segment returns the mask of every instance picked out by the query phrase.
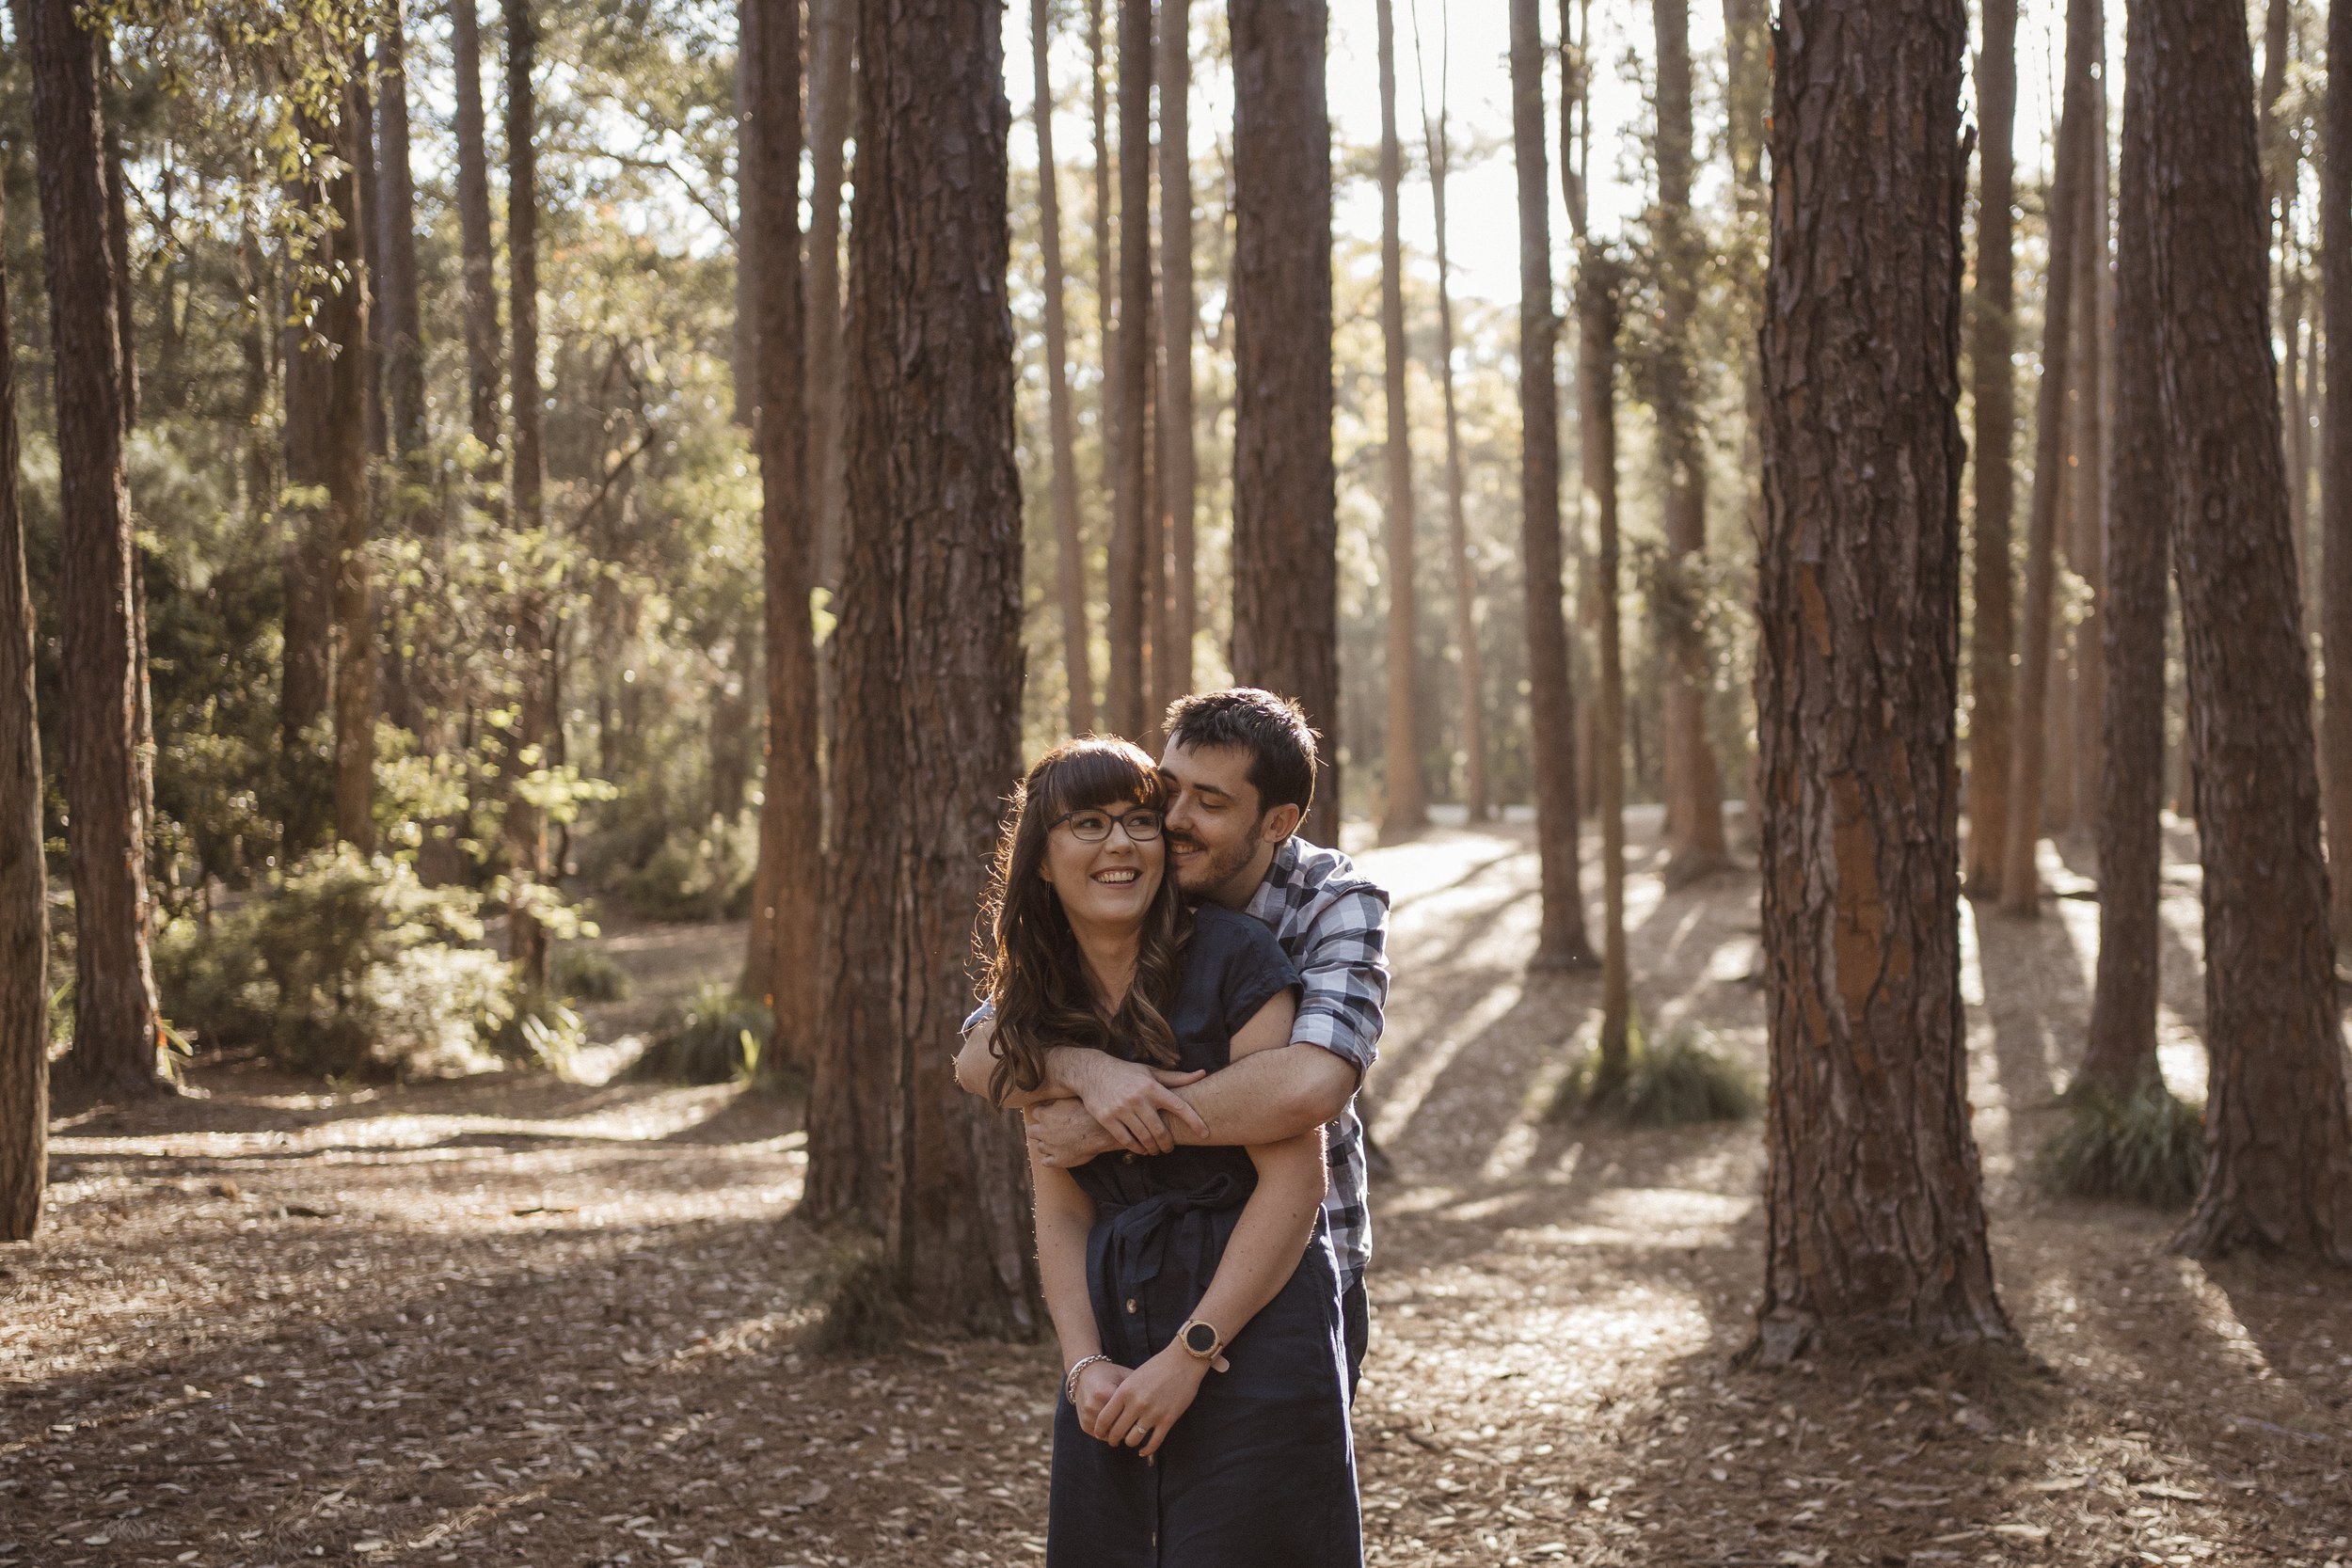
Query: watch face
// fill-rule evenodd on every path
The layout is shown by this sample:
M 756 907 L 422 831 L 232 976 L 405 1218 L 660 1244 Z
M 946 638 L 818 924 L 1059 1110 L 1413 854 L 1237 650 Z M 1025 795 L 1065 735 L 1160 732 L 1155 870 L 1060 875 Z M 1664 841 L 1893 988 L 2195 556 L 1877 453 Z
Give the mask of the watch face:
M 1195 1354 L 1204 1355 L 1213 1351 L 1216 1343 L 1216 1334 L 1212 1326 L 1203 1323 L 1195 1323 L 1184 1332 L 1187 1348 Z

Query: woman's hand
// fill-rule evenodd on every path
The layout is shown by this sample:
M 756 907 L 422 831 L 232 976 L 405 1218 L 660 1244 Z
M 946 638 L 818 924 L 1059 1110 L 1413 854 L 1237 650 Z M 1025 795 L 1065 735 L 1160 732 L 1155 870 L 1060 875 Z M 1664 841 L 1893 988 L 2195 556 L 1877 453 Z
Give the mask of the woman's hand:
M 1125 1380 L 1132 1375 L 1131 1370 L 1107 1361 L 1098 1361 L 1091 1364 L 1081 1373 L 1077 1383 L 1074 1407 L 1083 1431 L 1089 1436 L 1101 1437 L 1098 1421 L 1102 1412 Z
M 1137 1447 L 1143 1458 L 1154 1455 L 1174 1424 L 1192 1403 L 1210 1365 L 1191 1355 L 1172 1343 L 1125 1377 L 1101 1413 L 1095 1435 L 1114 1446 Z

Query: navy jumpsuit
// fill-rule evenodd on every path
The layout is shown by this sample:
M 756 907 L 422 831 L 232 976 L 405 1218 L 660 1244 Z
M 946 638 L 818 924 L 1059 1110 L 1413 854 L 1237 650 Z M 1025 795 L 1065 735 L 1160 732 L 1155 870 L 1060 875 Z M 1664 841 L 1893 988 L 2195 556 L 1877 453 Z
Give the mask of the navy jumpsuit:
M 1205 1375 L 1197 1397 L 1151 1462 L 1086 1435 L 1066 1397 L 1056 1411 L 1046 1568 L 1361 1568 L 1362 1549 L 1336 1259 L 1321 1215 L 1300 1262 L 1284 1288 L 1234 1336 L 1226 1352 L 1231 1370 Z M 1257 1178 L 1250 1156 L 1241 1148 L 1181 1148 L 1165 1156 L 1104 1155 L 1073 1172 L 1099 1211 L 1088 1243 L 1089 1287 L 1104 1354 L 1120 1366 L 1138 1367 L 1168 1344 L 1205 1293 Z M 1199 910 L 1170 1021 L 1185 1069 L 1216 1070 L 1228 1065 L 1232 1033 L 1300 977 L 1267 927 L 1248 916 L 1211 906 Z

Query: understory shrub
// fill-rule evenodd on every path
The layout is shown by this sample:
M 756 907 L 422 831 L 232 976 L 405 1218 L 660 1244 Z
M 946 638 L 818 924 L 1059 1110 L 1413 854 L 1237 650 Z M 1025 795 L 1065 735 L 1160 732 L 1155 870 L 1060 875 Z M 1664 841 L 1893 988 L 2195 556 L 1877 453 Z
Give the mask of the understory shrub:
M 518 1015 L 508 965 L 483 946 L 477 896 L 463 888 L 426 888 L 405 862 L 338 847 L 307 857 L 205 927 L 187 915 L 169 921 L 155 944 L 155 964 L 164 1010 L 172 1024 L 202 1046 L 257 1048 L 288 1069 L 325 1075 L 445 1076 L 494 1066 L 489 1045 Z
M 2045 1183 L 2055 1192 L 2071 1196 L 2122 1200 L 2171 1210 L 2187 1206 L 2201 1186 L 2205 1159 L 2201 1107 L 2183 1102 L 2159 1083 L 2128 1099 L 2087 1089 L 2074 1097 L 2065 1122 L 2042 1148 L 2039 1164 Z
M 756 814 L 749 809 L 730 820 L 715 815 L 698 823 L 600 825 L 580 856 L 583 875 L 593 885 L 606 889 L 641 918 L 667 922 L 701 922 L 740 918 L 749 911 L 757 861 Z M 658 838 L 644 831 L 649 827 L 660 829 Z
M 1761 1099 L 1751 1074 L 1733 1058 L 1711 1031 L 1689 1022 L 1677 1023 L 1661 1042 L 1651 1044 L 1638 1014 L 1629 1023 L 1628 1072 L 1625 1081 L 1595 1105 L 1593 1089 L 1599 1066 L 1597 1050 L 1588 1052 L 1560 1085 L 1549 1111 L 1553 1120 L 1589 1109 L 1605 1114 L 1628 1126 L 1652 1128 L 1746 1119 L 1757 1114 Z
M 599 947 L 566 944 L 557 951 L 552 961 L 552 987 L 559 995 L 579 1002 L 614 1002 L 628 1000 L 633 986 L 627 971 Z
M 702 987 L 691 1001 L 672 1013 L 655 1031 L 646 1049 L 629 1070 L 634 1079 L 704 1085 L 750 1080 L 773 1032 L 773 1013 L 762 1004 L 740 996 L 725 982 L 710 982 Z

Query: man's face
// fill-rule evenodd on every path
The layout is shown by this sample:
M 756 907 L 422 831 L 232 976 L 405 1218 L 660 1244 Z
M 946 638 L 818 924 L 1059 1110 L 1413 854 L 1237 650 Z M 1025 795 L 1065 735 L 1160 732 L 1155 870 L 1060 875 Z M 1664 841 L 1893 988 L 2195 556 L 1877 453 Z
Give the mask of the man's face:
M 1288 807 L 1274 815 L 1262 812 L 1257 789 L 1249 779 L 1250 753 L 1239 747 L 1192 748 L 1171 740 L 1166 749 L 1160 766 L 1171 796 L 1164 822 L 1170 860 L 1181 891 L 1192 897 L 1226 903 L 1236 892 L 1244 902 L 1265 869 L 1257 858 L 1284 835 L 1278 818 L 1294 815 Z

